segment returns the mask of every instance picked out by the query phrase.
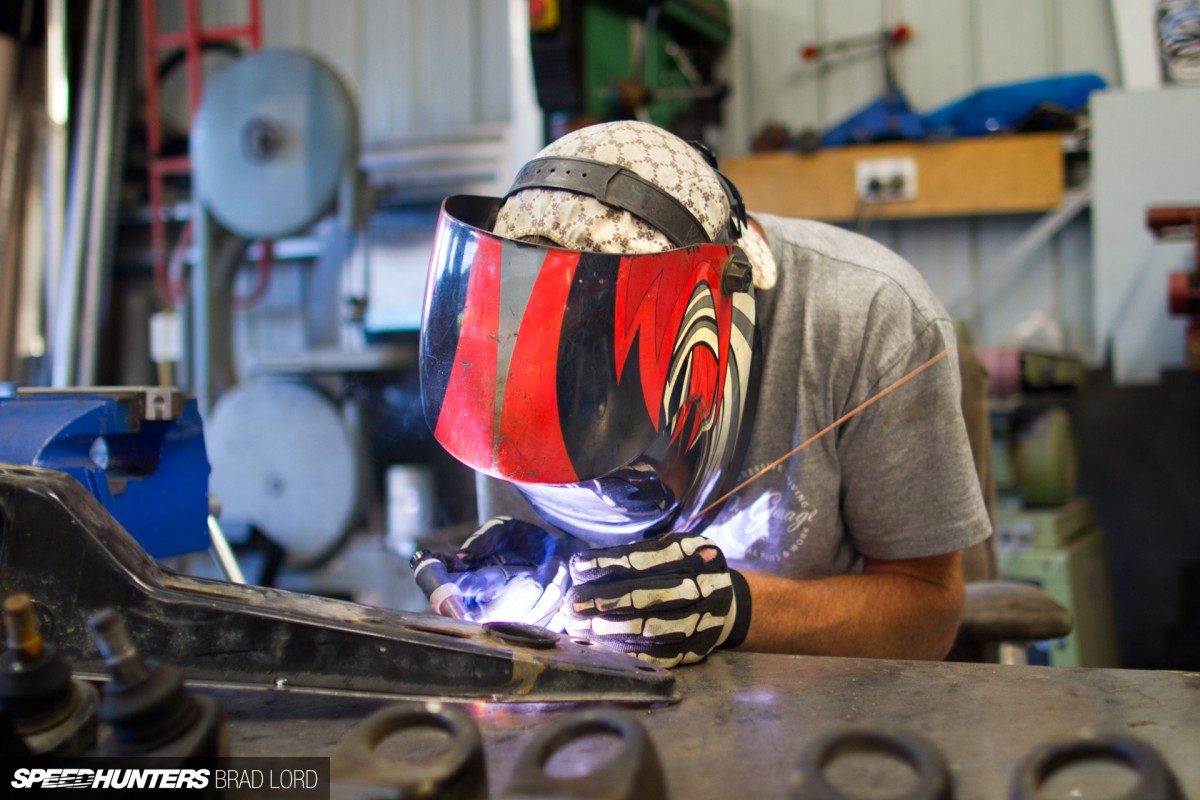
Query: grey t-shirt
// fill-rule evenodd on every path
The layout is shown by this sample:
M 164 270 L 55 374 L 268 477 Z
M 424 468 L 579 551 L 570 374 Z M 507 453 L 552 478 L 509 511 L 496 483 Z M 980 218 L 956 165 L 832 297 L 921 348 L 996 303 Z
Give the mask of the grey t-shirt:
M 973 464 L 960 405 L 960 384 L 952 321 L 920 275 L 903 259 L 870 239 L 823 223 L 756 214 L 778 266 L 778 283 L 772 290 L 757 292 L 758 321 L 763 340 L 762 379 L 749 447 L 738 481 L 757 472 L 938 353 L 951 347 L 951 354 L 817 441 L 759 477 L 731 498 L 704 534 L 715 541 L 735 566 L 797 578 L 819 577 L 859 570 L 863 555 L 886 560 L 929 556 L 962 549 L 987 537 L 990 527 Z M 480 484 L 481 519 L 503 513 L 537 522 L 537 517 L 512 487 L 487 478 Z
M 763 374 L 750 445 L 740 476 L 743 481 L 948 347 L 949 355 L 739 491 L 704 533 L 719 544 L 729 560 L 746 568 L 800 578 L 818 577 L 858 570 L 863 555 L 881 559 L 917 558 L 959 550 L 986 538 L 991 529 L 975 472 L 961 410 L 961 389 L 952 321 L 922 277 L 910 264 L 871 239 L 820 222 L 756 215 L 778 265 L 779 277 L 775 289 L 757 294 L 764 353 Z

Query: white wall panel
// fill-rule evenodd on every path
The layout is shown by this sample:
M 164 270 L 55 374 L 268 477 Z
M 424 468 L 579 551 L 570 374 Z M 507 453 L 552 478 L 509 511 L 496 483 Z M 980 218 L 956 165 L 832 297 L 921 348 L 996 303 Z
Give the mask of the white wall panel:
M 979 267 L 978 280 L 979 324 L 977 332 L 980 342 L 988 344 L 1008 343 L 1018 327 L 1038 314 L 1055 321 L 1059 319 L 1056 252 L 1053 245 L 1034 252 L 1024 264 L 1015 267 L 1010 264 L 1008 256 L 1016 242 L 1038 220 L 1035 215 L 998 216 L 981 222 L 978 231 L 978 251 Z
M 901 228 L 891 221 L 885 220 L 871 221 L 867 219 L 855 225 L 854 230 L 868 236 L 877 242 L 892 250 L 898 250 L 898 238 Z
M 1001 83 L 1045 75 L 1053 70 L 1054 16 L 1054 3 L 1043 0 L 974 0 L 974 18 L 971 42 L 975 52 L 975 80 L 982 84 Z
M 277 41 L 270 30 L 264 30 L 268 44 L 290 45 L 308 49 L 321 56 L 334 71 L 347 83 L 359 108 L 360 116 L 364 116 L 361 91 L 363 76 L 366 71 L 365 53 L 362 47 L 364 6 L 361 2 L 350 3 L 309 2 L 307 40 L 287 43 Z
M 323 58 L 347 82 L 358 103 L 363 141 L 368 146 L 424 134 L 452 131 L 482 123 L 504 121 L 509 117 L 509 60 L 507 46 L 508 17 L 506 2 L 499 0 L 262 0 L 264 41 L 266 46 L 300 48 Z M 246 0 L 206 0 L 200 5 L 205 26 L 236 24 L 246 21 Z M 182 28 L 183 0 L 156 0 L 161 30 Z
M 963 0 L 897 0 L 891 24 L 903 21 L 913 31 L 913 40 L 897 49 L 898 81 L 913 107 L 919 111 L 927 111 L 941 106 L 974 88 L 973 61 L 971 50 L 972 32 L 972 4 Z
M 369 67 L 359 88 L 361 105 L 364 110 L 362 121 L 363 140 L 369 146 L 405 137 L 413 132 L 414 93 L 417 82 L 414 65 L 417 49 L 407 45 L 412 14 L 406 3 L 397 3 L 393 0 L 366 0 L 363 8 L 364 20 L 362 50 L 369 55 L 366 59 Z
M 508 4 L 499 0 L 484 0 L 478 4 L 480 13 L 474 15 L 473 48 L 476 52 L 476 71 L 480 78 L 477 88 L 477 106 L 473 111 L 477 121 L 488 123 L 502 122 L 510 119 L 510 81 L 508 71 L 504 67 L 509 61 L 508 16 Z
M 893 248 L 918 269 L 952 315 L 965 321 L 974 328 L 979 320 L 973 289 L 976 283 L 977 263 L 974 253 L 975 238 L 973 221 L 962 219 L 930 219 L 894 223 L 897 230 Z
M 296 46 L 300 43 L 310 41 L 310 9 L 314 0 L 263 0 L 262 4 L 264 40 L 267 46 Z M 223 0 L 229 6 L 232 0 Z M 239 9 L 238 14 L 239 18 L 243 12 Z
M 1055 26 L 1057 37 L 1054 49 L 1054 69 L 1064 72 L 1092 71 L 1099 74 L 1112 85 L 1120 82 L 1120 71 L 1113 17 L 1110 9 L 1112 0 L 1056 0 L 1052 3 L 1056 16 Z
M 246 21 L 246 3 L 242 0 L 208 0 L 200 5 L 202 26 L 210 26 L 236 24 Z M 158 5 L 160 9 L 170 4 L 170 0 L 158 0 Z M 183 3 L 174 3 L 181 7 Z
M 1060 269 L 1059 276 L 1059 290 L 1061 297 L 1061 321 L 1066 345 L 1076 352 L 1087 355 L 1094 351 L 1093 316 L 1093 257 L 1090 214 L 1085 213 L 1070 224 L 1060 233 L 1057 242 Z
M 1192 242 L 1159 242 L 1146 227 L 1146 209 L 1151 206 L 1193 206 L 1200 202 L 1200 160 L 1195 153 L 1196 130 L 1200 129 L 1200 88 L 1178 87 L 1156 91 L 1105 92 L 1093 101 L 1094 236 L 1095 264 L 1093 289 L 1096 317 L 1097 356 L 1111 345 L 1114 376 L 1121 382 L 1157 382 L 1162 366 L 1177 367 L 1185 362 L 1184 339 L 1185 319 L 1167 314 L 1167 289 L 1169 273 L 1189 269 L 1193 255 Z
M 416 5 L 420 9 L 417 23 L 406 43 L 419 48 L 416 69 L 417 83 L 414 129 L 423 133 L 458 129 L 475 122 L 478 105 L 476 93 L 482 82 L 483 65 L 479 63 L 478 36 L 478 0 L 428 0 Z M 503 71 L 507 73 L 506 62 Z
M 815 5 L 811 3 L 781 3 L 777 0 L 741 0 L 733 5 L 734 44 L 726 58 L 732 62 L 733 96 L 729 102 L 727 114 L 726 149 L 733 152 L 746 152 L 753 134 L 769 122 L 780 122 L 792 130 L 820 127 L 818 91 L 820 82 L 817 70 L 800 60 L 799 51 L 805 42 L 814 41 L 818 36 Z
M 861 107 L 882 97 L 886 86 L 884 76 L 883 58 L 880 50 L 876 49 L 871 52 L 841 57 L 834 55 L 821 61 L 819 92 L 820 101 L 819 118 L 823 125 L 833 124 Z M 838 2 L 821 3 L 818 7 L 818 45 L 831 42 L 881 33 L 886 25 L 882 0 L 842 0 Z

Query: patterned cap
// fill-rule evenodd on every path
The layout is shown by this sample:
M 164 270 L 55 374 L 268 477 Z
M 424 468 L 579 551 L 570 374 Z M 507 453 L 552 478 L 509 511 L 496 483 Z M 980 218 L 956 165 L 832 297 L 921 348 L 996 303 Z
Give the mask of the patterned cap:
M 553 156 L 583 158 L 624 167 L 677 198 L 703 226 L 711 239 L 717 236 L 731 218 L 729 202 L 719 177 L 696 148 L 660 127 L 637 121 L 619 121 L 582 128 L 555 141 L 538 153 L 539 158 Z M 560 189 L 530 188 L 515 193 L 501 208 L 493 233 L 512 239 L 540 238 L 571 250 L 613 253 L 654 253 L 674 249 L 667 236 L 640 218 L 588 196 Z M 776 265 L 765 240 L 749 225 L 737 241 L 751 262 L 755 288 L 768 290 L 775 285 Z

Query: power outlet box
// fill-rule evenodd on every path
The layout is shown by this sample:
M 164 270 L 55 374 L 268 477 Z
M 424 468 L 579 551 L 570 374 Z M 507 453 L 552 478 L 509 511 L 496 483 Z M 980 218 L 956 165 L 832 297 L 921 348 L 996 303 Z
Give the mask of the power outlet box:
M 877 203 L 907 201 L 915 200 L 918 193 L 918 174 L 916 160 L 911 155 L 887 158 L 865 159 L 855 162 L 855 178 L 856 196 L 861 203 Z

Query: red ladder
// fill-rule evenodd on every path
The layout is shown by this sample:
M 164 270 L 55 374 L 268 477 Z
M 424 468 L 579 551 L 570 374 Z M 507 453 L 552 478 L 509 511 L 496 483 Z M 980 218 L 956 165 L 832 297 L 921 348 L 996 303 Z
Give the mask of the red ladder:
M 172 308 L 180 298 L 181 293 L 169 277 L 167 235 L 164 206 L 164 186 L 167 176 L 190 175 L 191 164 L 189 155 L 165 157 L 161 154 L 162 136 L 158 67 L 160 51 L 182 48 L 185 54 L 189 113 L 193 117 L 201 100 L 203 88 L 202 47 L 211 43 L 246 40 L 253 51 L 262 48 L 261 0 L 247 0 L 247 21 L 245 25 L 204 28 L 201 21 L 200 0 L 184 0 L 184 25 L 183 30 L 160 32 L 157 27 L 156 0 L 142 0 L 142 27 L 144 39 L 144 62 L 146 97 L 151 248 L 156 288 L 163 302 Z M 185 250 L 190 239 L 190 224 L 177 245 Z

